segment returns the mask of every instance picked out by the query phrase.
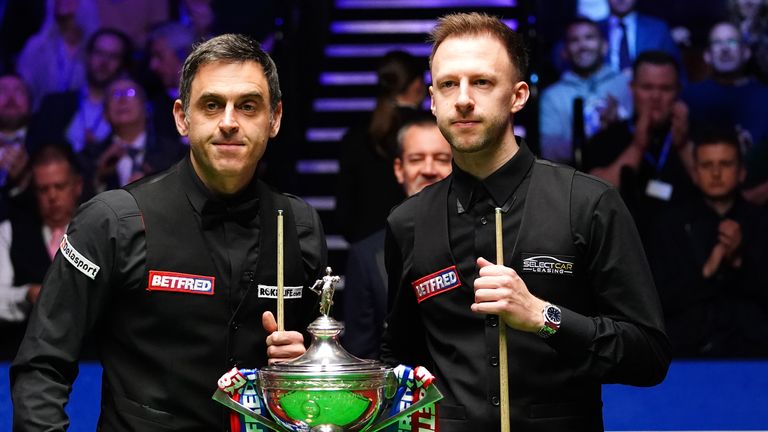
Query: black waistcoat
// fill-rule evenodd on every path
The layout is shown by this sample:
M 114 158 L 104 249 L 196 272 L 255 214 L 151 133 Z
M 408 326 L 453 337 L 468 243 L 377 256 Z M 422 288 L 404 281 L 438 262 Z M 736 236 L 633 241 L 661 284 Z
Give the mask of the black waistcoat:
M 441 403 L 441 429 L 449 432 L 465 430 L 470 426 L 479 430 L 495 431 L 499 428 L 499 414 L 498 321 L 471 312 L 470 307 L 474 300 L 473 268 L 461 268 L 451 253 L 448 218 L 445 209 L 456 210 L 447 203 L 450 182 L 442 182 L 422 192 L 422 210 L 415 215 L 413 264 L 412 273 L 406 276 L 410 282 L 457 264 L 461 287 L 430 298 L 418 305 L 427 336 L 426 342 L 432 355 L 432 367 L 445 398 Z M 504 264 L 515 269 L 534 296 L 588 315 L 592 297 L 584 280 L 586 271 L 582 250 L 574 243 L 571 188 L 574 174 L 573 168 L 554 165 L 546 161 L 536 161 L 527 193 L 519 233 L 504 233 L 505 239 L 514 238 L 513 247 L 509 248 L 510 241 L 505 241 Z M 599 385 L 575 381 L 566 361 L 536 335 L 507 329 L 511 429 L 530 431 L 571 430 L 602 430 L 602 416 Z M 539 263 L 555 261 L 542 257 L 553 257 L 573 263 L 571 275 L 526 271 L 522 262 L 527 258 Z
M 142 214 L 146 238 L 146 269 L 144 281 L 130 281 L 118 292 L 110 318 L 110 340 L 103 343 L 104 393 L 101 422 L 106 430 L 156 430 L 195 431 L 222 430 L 227 427 L 225 410 L 211 399 L 219 376 L 233 367 L 262 367 L 266 365 L 266 334 L 260 321 L 264 310 L 276 311 L 276 300 L 259 296 L 259 285 L 276 286 L 276 209 L 284 210 L 284 270 L 286 287 L 301 287 L 307 278 L 290 203 L 285 197 L 272 191 L 262 183 L 258 183 L 260 237 L 252 239 L 259 244 L 258 263 L 253 267 L 243 267 L 254 276 L 234 287 L 228 275 L 219 275 L 208 251 L 211 247 L 204 238 L 180 177 L 187 174 L 177 166 L 154 178 L 126 187 L 135 199 Z M 151 271 L 180 273 L 214 278 L 213 295 L 147 290 Z M 302 289 L 303 300 L 285 300 L 285 327 L 290 330 L 299 330 L 311 312 L 307 306 L 316 303 L 308 289 Z M 233 305 L 231 299 L 235 290 L 245 290 L 240 302 Z

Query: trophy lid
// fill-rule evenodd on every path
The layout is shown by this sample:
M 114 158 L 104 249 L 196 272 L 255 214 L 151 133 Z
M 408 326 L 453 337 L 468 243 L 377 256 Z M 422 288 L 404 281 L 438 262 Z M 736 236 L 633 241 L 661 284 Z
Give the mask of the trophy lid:
M 342 323 L 329 316 L 335 285 L 339 280 L 339 276 L 331 276 L 331 269 L 329 266 L 326 270 L 326 276 L 316 282 L 311 289 L 320 296 L 320 309 L 321 315 L 310 324 L 307 329 L 312 336 L 311 345 L 303 355 L 290 361 L 279 363 L 263 368 L 262 372 L 313 374 L 360 373 L 364 374 L 368 373 L 379 374 L 390 369 L 381 362 L 374 360 L 360 359 L 347 352 L 340 344 L 338 338 L 344 327 Z

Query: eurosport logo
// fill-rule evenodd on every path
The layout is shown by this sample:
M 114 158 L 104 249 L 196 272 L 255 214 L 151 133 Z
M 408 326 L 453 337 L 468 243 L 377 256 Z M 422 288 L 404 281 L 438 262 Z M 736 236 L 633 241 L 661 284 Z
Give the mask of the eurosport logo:
M 523 264 L 522 273 L 538 273 L 569 276 L 573 276 L 575 268 L 573 256 L 545 255 L 527 254 L 523 254 Z

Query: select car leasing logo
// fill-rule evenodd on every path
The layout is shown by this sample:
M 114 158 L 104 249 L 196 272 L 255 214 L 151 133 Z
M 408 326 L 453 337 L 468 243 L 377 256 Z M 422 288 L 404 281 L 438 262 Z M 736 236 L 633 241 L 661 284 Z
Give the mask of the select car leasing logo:
M 522 269 L 523 273 L 538 273 L 560 275 L 571 276 L 572 278 L 575 269 L 574 260 L 575 257 L 571 256 L 528 254 L 522 254 L 523 260 L 523 265 Z

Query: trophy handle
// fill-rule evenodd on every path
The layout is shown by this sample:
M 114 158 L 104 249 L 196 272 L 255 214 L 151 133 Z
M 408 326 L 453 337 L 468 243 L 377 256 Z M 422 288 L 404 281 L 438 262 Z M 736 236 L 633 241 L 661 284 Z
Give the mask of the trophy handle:
M 239 403 L 231 399 L 228 394 L 218 388 L 212 397 L 213 401 L 214 400 L 238 413 L 248 417 L 278 432 L 293 432 L 288 429 L 269 419 L 259 414 Z
M 404 417 L 412 414 L 428 405 L 436 403 L 444 397 L 434 384 L 426 388 L 424 397 L 407 408 L 387 418 L 382 419 L 374 423 L 369 428 L 363 429 L 367 432 L 376 432 L 394 423 Z

